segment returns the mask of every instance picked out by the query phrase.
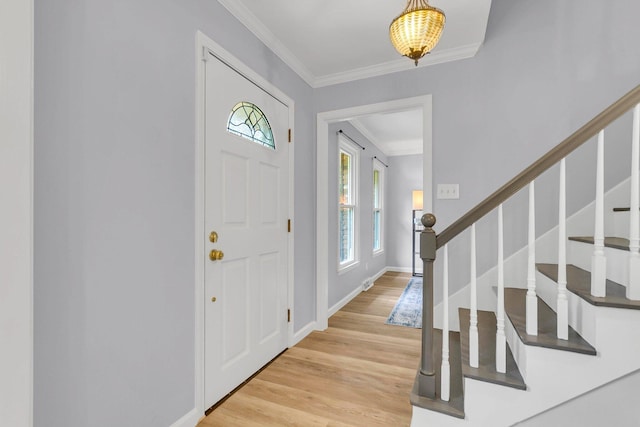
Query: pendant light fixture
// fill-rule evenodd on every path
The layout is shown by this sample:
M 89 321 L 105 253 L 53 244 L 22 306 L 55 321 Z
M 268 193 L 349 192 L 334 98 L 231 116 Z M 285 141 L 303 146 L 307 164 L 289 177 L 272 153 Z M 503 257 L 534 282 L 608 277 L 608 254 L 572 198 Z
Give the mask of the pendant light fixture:
M 419 59 L 428 53 L 435 47 L 439 40 L 445 23 L 445 16 L 444 12 L 437 8 L 430 6 L 426 0 L 408 0 L 405 10 L 396 18 L 390 23 L 389 32 L 391 42 L 399 53 L 415 61 L 417 67 Z

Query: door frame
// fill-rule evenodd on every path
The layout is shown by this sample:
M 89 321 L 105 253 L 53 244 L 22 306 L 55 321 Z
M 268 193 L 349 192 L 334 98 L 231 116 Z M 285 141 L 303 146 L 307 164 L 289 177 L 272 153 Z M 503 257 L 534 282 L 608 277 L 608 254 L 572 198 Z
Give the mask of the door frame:
M 294 208 L 294 142 L 295 138 L 294 117 L 295 102 L 278 88 L 250 68 L 225 49 L 201 32 L 197 30 L 195 59 L 196 63 L 196 125 L 195 164 L 195 317 L 195 400 L 197 412 L 202 415 L 206 409 L 204 399 L 204 365 L 205 361 L 204 346 L 205 335 L 204 330 L 205 317 L 204 308 L 206 301 L 204 276 L 205 258 L 201 255 L 205 253 L 205 238 L 206 231 L 204 226 L 205 186 L 205 88 L 206 75 L 205 64 L 208 54 L 212 54 L 240 74 L 286 105 L 289 110 L 289 127 L 291 131 L 291 140 L 288 151 L 289 181 L 288 216 L 293 222 Z M 288 236 L 287 300 L 291 315 L 287 333 L 287 346 L 291 346 L 293 342 L 294 306 L 294 226 Z
M 4 379 L 0 386 L 0 407 L 1 423 L 29 427 L 33 425 L 33 387 L 34 333 L 33 325 L 34 313 L 33 258 L 34 178 L 34 0 L 9 0 L 1 6 L 0 24 L 6 37 L 0 38 L 0 98 L 6 106 L 0 119 L 0 134 L 3 154 L 0 158 L 0 193 L 4 195 L 2 212 L 0 216 L 0 280 L 4 297 L 0 300 L 0 335 L 5 345 L 0 353 L 0 378 Z
M 329 214 L 327 210 L 319 208 L 328 206 L 329 198 L 328 178 L 329 168 L 329 124 L 371 114 L 399 112 L 408 110 L 421 109 L 423 113 L 423 177 L 424 205 L 425 211 L 432 212 L 433 192 L 432 163 L 432 95 L 427 95 L 358 106 L 317 113 L 316 208 L 316 304 L 316 330 L 325 330 L 328 326 L 328 254 Z

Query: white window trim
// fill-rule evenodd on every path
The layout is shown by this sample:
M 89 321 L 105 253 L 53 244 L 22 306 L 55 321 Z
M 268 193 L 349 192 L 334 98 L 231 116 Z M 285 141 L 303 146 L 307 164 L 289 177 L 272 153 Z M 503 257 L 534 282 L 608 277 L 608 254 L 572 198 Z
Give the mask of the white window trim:
M 354 256 L 353 260 L 343 263 L 340 260 L 340 206 L 339 200 L 337 214 L 338 219 L 337 236 L 338 248 L 337 257 L 338 273 L 342 274 L 352 269 L 359 264 L 359 256 L 360 252 L 359 247 L 360 240 L 359 225 L 359 178 L 359 171 L 360 149 L 350 142 L 342 135 L 338 135 L 338 144 L 337 167 L 336 172 L 339 177 L 340 171 L 340 153 L 343 151 L 352 156 L 353 161 L 352 174 L 352 182 L 353 204 L 348 206 L 353 206 L 354 210 L 353 230 Z
M 372 223 L 373 221 L 373 215 L 376 211 L 380 211 L 380 248 L 376 249 L 372 247 L 372 252 L 374 256 L 384 253 L 385 247 L 385 229 L 384 222 L 385 212 L 384 214 L 385 206 L 385 198 L 384 194 L 385 184 L 385 167 L 379 159 L 373 158 L 373 171 L 377 170 L 379 173 L 379 180 L 380 186 L 379 201 L 380 207 L 378 208 L 372 205 Z M 372 242 L 375 242 L 375 233 L 372 229 Z

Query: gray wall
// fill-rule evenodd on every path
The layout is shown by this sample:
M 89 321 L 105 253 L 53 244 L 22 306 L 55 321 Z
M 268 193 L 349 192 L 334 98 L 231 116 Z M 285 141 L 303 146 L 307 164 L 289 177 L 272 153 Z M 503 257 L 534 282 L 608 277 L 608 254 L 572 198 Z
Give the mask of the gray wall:
M 314 96 L 318 111 L 329 111 L 425 94 L 433 94 L 433 183 L 460 183 L 460 200 L 434 200 L 434 209 L 438 222 L 435 230 L 439 232 L 637 84 L 640 73 L 640 56 L 637 41 L 640 37 L 640 27 L 636 23 L 640 10 L 640 2 L 617 0 L 604 3 L 593 0 L 537 1 L 493 0 L 485 42 L 474 58 L 318 89 Z M 450 259 L 462 258 L 462 263 L 450 272 L 451 292 L 468 283 L 467 244 L 455 243 L 450 248 Z M 575 211 L 591 198 L 584 183 L 577 182 L 569 202 L 569 212 Z M 551 208 L 540 213 L 538 232 L 548 229 L 554 222 Z M 494 238 L 493 225 L 487 223 L 486 230 L 478 230 L 484 244 Z M 521 222 L 526 211 L 516 199 L 515 213 L 508 221 Z M 495 255 L 490 259 L 480 259 L 479 274 L 495 264 Z M 539 198 L 553 200 L 554 186 L 548 186 L 550 193 Z M 508 252 L 521 245 L 507 241 Z M 507 239 L 521 239 L 504 231 Z M 607 177 L 607 186 L 618 178 Z M 613 167 L 607 173 L 622 174 Z M 485 253 L 495 254 L 492 245 Z M 436 287 L 436 300 L 441 298 Z
M 168 426 L 194 407 L 194 278 L 195 80 L 195 34 L 199 29 L 296 100 L 295 131 L 295 330 L 315 319 L 314 172 L 314 113 L 311 89 L 218 3 L 210 0 L 57 0 L 35 0 L 35 427 Z
M 388 164 L 387 157 L 374 145 L 361 134 L 348 122 L 339 122 L 329 125 L 329 172 L 328 176 L 329 200 L 328 209 L 329 213 L 328 260 L 328 307 L 331 308 L 357 288 L 361 287 L 363 281 L 384 269 L 387 265 L 387 257 L 389 253 L 386 247 L 383 253 L 373 255 L 372 215 L 373 203 L 373 156 Z M 338 130 L 343 130 L 345 134 L 352 138 L 366 149 L 359 152 L 358 197 L 359 205 L 356 225 L 359 235 L 359 261 L 358 265 L 338 274 L 338 134 Z M 384 197 L 389 193 L 386 189 L 391 187 L 386 183 Z M 388 168 L 384 174 L 388 177 Z M 383 238 L 385 242 L 388 232 Z
M 315 319 L 315 113 L 425 94 L 433 94 L 434 183 L 460 183 L 461 200 L 433 202 L 439 231 L 637 83 L 640 60 L 638 51 L 640 3 L 623 0 L 604 2 L 577 0 L 556 1 L 494 0 L 485 44 L 472 59 L 312 90 L 217 2 L 209 0 L 56 0 L 35 0 L 35 426 L 57 427 L 133 425 L 144 426 L 168 425 L 194 407 L 194 246 L 195 32 L 199 29 L 296 100 L 295 143 L 295 330 Z
M 412 190 L 422 190 L 423 162 L 423 155 L 389 156 L 388 183 L 387 214 L 387 246 L 388 250 L 387 263 L 389 267 L 399 267 L 403 269 L 411 269 L 412 265 L 411 260 L 412 243 L 411 238 L 413 232 L 411 223 L 412 209 Z M 416 271 L 422 271 L 421 263 L 417 258 L 416 263 Z

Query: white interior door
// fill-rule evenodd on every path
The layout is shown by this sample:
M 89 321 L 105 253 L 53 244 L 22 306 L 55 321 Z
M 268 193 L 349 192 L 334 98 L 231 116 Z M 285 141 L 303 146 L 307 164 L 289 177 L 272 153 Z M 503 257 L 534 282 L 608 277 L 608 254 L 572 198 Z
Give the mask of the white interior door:
M 288 140 L 289 118 L 288 107 L 210 54 L 206 66 L 205 125 L 205 255 L 205 316 L 205 403 L 207 407 L 217 402 L 287 347 L 288 204 L 289 200 Z M 267 120 L 272 132 L 274 148 L 250 139 L 252 135 L 257 141 L 269 139 L 259 112 L 250 105 L 257 106 Z M 242 136 L 228 130 L 229 120 L 236 105 L 239 111 L 234 115 L 232 130 L 246 135 Z M 212 250 L 223 252 L 214 254 L 214 261 L 209 257 Z M 212 232 L 217 233 L 217 239 L 209 237 Z

